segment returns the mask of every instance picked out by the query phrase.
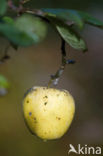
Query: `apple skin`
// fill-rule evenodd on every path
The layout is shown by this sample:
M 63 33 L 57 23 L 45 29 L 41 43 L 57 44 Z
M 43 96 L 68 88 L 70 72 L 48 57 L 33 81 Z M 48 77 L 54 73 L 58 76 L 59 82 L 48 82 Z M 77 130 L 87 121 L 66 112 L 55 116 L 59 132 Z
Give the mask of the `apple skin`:
M 52 88 L 42 87 L 34 87 L 30 89 L 26 94 L 23 101 L 23 110 L 24 118 L 28 127 L 32 133 L 36 135 L 40 138 L 44 140 L 58 139 L 59 138 L 63 136 L 67 131 L 70 126 L 74 116 L 75 112 L 75 103 L 73 98 L 69 92 L 65 90 L 60 90 Z

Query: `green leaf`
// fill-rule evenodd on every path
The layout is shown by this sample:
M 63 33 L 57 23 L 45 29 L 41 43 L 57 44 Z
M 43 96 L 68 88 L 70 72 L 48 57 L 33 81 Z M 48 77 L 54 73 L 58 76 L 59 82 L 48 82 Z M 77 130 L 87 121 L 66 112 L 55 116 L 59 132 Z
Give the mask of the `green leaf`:
M 78 35 L 75 30 L 77 30 L 78 29 L 74 26 L 78 26 L 79 29 L 82 29 L 84 25 L 84 24 L 88 24 L 101 28 L 103 28 L 103 22 L 95 18 L 87 13 L 81 11 L 65 9 L 42 9 L 43 13 L 44 11 L 44 16 L 52 23 L 56 26 L 57 29 L 60 34 L 64 39 L 67 43 L 68 43 L 74 48 L 79 50 L 83 50 L 83 51 L 87 50 L 86 45 L 83 39 L 79 36 Z M 75 23 L 72 23 L 73 22 Z M 73 27 L 70 27 L 71 26 Z
M 34 43 L 32 38 L 31 38 L 26 34 L 25 33 L 20 31 L 14 26 L 10 24 L 8 24 L 2 23 L 4 24 L 0 24 L 0 32 L 12 42 L 15 44 L 19 45 L 20 46 L 28 46 Z
M 65 26 L 65 27 L 61 25 L 56 25 L 56 27 L 58 31 L 62 37 L 69 45 L 75 49 L 85 51 L 87 51 L 87 49 L 86 45 L 84 41 L 72 28 L 68 26 L 69 27 Z
M 40 18 L 31 16 L 29 15 L 22 15 L 22 16 L 17 18 L 16 21 L 15 21 L 9 17 L 5 17 L 2 19 L 3 21 L 4 22 L 0 23 L 0 32 L 10 40 L 13 44 L 21 46 L 29 46 L 33 44 L 35 44 L 43 40 L 46 34 L 47 30 L 47 28 L 45 24 Z
M 7 94 L 7 90 L 10 86 L 10 84 L 6 78 L 2 75 L 0 73 L 0 96 L 5 96 L 3 95 Z
M 86 43 L 85 42 L 76 31 L 72 26 L 69 26 L 63 23 L 59 20 L 52 18 L 50 18 L 50 21 L 51 23 L 56 29 L 59 33 L 62 38 L 72 47 L 75 49 L 85 51 L 83 52 L 87 51 Z
M 8 16 L 4 16 L 2 19 L 3 22 L 10 24 L 14 24 L 14 22 L 12 18 Z
M 74 22 L 74 24 L 78 26 L 78 28 L 82 29 L 84 25 L 83 21 L 79 13 L 77 13 L 79 12 L 75 10 L 63 9 L 42 9 L 42 11 L 46 14 L 44 15 L 48 18 L 49 16 L 49 18 L 52 17 L 57 19 L 62 20 L 62 21 L 67 23 Z
M 74 22 L 74 25 L 78 26 L 78 28 L 82 29 L 85 23 L 98 27 L 103 28 L 103 22 L 94 17 L 87 13 L 80 11 L 75 10 L 63 9 L 43 9 L 41 10 L 45 13 L 45 17 L 49 18 L 47 17 L 53 17 L 57 19 L 61 20 L 65 22 L 68 22 L 69 19 L 69 22 L 72 21 Z
M 10 85 L 7 79 L 2 75 L 0 75 L 0 88 L 5 88 L 6 89 L 10 87 Z
M 12 18 L 8 16 L 4 16 L 2 19 L 2 22 L 4 22 L 8 24 L 12 24 L 13 26 L 14 22 Z M 10 45 L 14 48 L 13 49 L 17 50 L 18 48 L 18 46 L 17 45 L 10 41 Z
M 90 15 L 87 13 L 80 11 L 78 11 L 78 13 L 84 22 L 91 25 L 98 27 L 103 28 L 103 22 Z
M 15 43 L 10 42 L 11 47 L 15 50 L 17 51 L 18 49 L 18 45 L 14 44 Z
M 16 20 L 15 24 L 16 28 L 25 33 L 30 37 L 31 37 L 35 44 L 36 43 L 41 42 L 45 37 L 47 33 L 47 26 L 44 22 L 43 20 L 38 17 L 33 16 L 28 14 L 25 14 L 23 15 Z
M 6 11 L 7 7 L 7 1 L 5 0 L 0 0 L 0 13 L 1 17 Z

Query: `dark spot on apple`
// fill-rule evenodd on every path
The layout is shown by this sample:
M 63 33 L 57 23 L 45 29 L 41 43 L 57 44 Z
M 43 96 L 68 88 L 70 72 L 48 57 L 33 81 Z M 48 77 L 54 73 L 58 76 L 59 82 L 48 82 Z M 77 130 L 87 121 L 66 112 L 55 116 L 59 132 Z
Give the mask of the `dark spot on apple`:
M 34 122 L 37 123 L 36 117 L 34 117 Z
M 36 117 L 34 117 L 34 120 L 36 120 Z
M 45 102 L 44 105 L 47 105 L 47 102 Z
M 44 98 L 48 98 L 48 96 L 44 96 L 46 97 L 42 97 Z
M 29 112 L 30 117 L 32 114 L 32 112 Z
M 60 117 L 56 117 L 57 120 L 61 120 L 61 118 Z
M 64 92 L 64 96 L 65 94 L 67 97 L 68 93 L 65 89 L 63 92 Z

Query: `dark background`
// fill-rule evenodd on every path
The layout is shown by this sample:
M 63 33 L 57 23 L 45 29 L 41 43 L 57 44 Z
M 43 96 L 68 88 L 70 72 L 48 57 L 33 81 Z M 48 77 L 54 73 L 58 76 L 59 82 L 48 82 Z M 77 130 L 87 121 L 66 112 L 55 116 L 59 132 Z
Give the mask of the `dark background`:
M 68 46 L 67 47 L 68 56 L 76 60 L 76 64 L 67 66 L 65 71 L 58 85 L 58 88 L 63 88 L 68 90 L 74 96 L 76 105 L 76 112 L 74 120 L 69 130 L 61 139 L 57 140 L 44 142 L 34 136 L 30 133 L 25 125 L 22 114 L 22 100 L 23 96 L 27 89 L 33 86 L 44 86 L 48 83 L 50 75 L 56 72 L 60 64 L 61 59 L 60 50 L 60 40 L 57 34 L 50 28 L 48 34 L 47 38 L 41 43 L 35 46 L 30 47 L 26 48 L 19 48 L 17 52 L 11 48 L 9 50 L 10 60 L 0 66 L 0 73 L 4 74 L 7 77 L 11 84 L 11 87 L 7 95 L 3 97 L 0 97 L 0 156 L 54 156 L 67 156 L 70 142 L 76 147 L 79 143 L 83 144 L 94 145 L 103 145 L 103 30 L 98 29 L 87 25 L 84 30 L 82 34 L 86 41 L 89 49 L 87 53 L 83 54 L 82 52 L 74 50 Z M 53 8 L 63 8 L 76 9 L 89 12 L 90 13 L 99 19 L 103 20 L 103 0 L 38 0 L 32 1 L 28 5 L 34 8 L 42 8 L 46 7 Z M 0 55 L 2 55 L 7 41 L 1 38 L 0 41 Z

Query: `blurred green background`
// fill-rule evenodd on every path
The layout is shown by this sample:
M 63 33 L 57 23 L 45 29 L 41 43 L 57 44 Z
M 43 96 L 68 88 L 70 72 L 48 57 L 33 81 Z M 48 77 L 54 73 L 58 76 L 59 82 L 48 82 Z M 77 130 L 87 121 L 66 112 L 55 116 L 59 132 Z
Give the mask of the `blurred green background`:
M 94 145 L 103 145 L 103 30 L 98 29 L 90 26 L 86 26 L 82 34 L 86 40 L 89 50 L 87 53 L 83 54 L 82 52 L 76 51 L 71 48 L 67 46 L 68 57 L 72 58 L 76 60 L 76 64 L 67 66 L 65 71 L 59 82 L 58 88 L 63 88 L 68 90 L 74 96 L 76 104 L 76 112 L 74 120 L 69 130 L 61 139 L 57 140 L 44 142 L 34 136 L 30 133 L 25 125 L 22 114 L 22 102 L 23 96 L 27 89 L 33 86 L 44 86 L 48 83 L 50 75 L 56 72 L 60 64 L 61 59 L 60 50 L 60 40 L 57 34 L 50 28 L 47 38 L 41 43 L 35 46 L 30 47 L 26 48 L 19 48 L 17 52 L 11 48 L 9 50 L 10 59 L 0 66 L 0 73 L 6 76 L 11 84 L 8 94 L 0 97 L 0 156 L 49 156 L 67 156 L 68 154 L 69 144 L 72 144 L 76 147 L 79 143 L 83 144 Z M 30 6 L 33 8 L 42 8 L 46 7 L 53 8 L 63 8 L 76 9 L 89 12 L 90 13 L 99 19 L 103 20 L 103 1 L 101 0 L 47 0 L 32 1 L 25 5 Z M 0 57 L 2 56 L 6 45 L 7 45 L 7 41 L 1 38 L 0 41 Z

